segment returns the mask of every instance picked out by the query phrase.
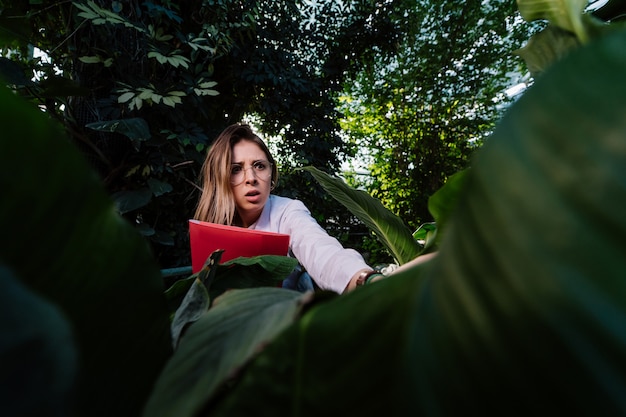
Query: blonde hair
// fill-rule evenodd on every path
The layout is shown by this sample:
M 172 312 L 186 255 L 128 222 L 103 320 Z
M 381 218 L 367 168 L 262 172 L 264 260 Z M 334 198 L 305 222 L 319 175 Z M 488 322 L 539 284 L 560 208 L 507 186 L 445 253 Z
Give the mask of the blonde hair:
M 201 172 L 202 191 L 194 217 L 197 220 L 227 225 L 233 225 L 237 215 L 230 180 L 233 147 L 238 143 L 245 140 L 255 143 L 263 150 L 272 166 L 272 188 L 276 185 L 278 178 L 278 172 L 276 164 L 268 148 L 261 138 L 254 133 L 249 125 L 236 123 L 224 129 L 211 146 L 204 161 Z

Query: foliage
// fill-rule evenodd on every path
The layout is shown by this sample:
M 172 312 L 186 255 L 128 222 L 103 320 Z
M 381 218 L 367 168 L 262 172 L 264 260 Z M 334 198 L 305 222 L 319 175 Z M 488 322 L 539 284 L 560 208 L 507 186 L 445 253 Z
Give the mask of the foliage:
M 0 376 L 0 409 L 3 415 L 9 416 L 28 415 L 68 415 L 71 407 L 73 388 L 77 374 L 77 354 L 71 327 L 58 307 L 51 302 L 31 292 L 3 263 L 0 267 L 0 280 L 2 287 L 0 295 L 0 362 L 2 369 Z
M 262 413 L 274 415 L 344 415 L 356 412 L 367 415 L 479 415 L 588 414 L 619 415 L 626 412 L 626 402 L 617 387 L 626 382 L 626 358 L 622 337 L 625 293 L 623 274 L 626 264 L 621 251 L 626 225 L 622 212 L 626 199 L 626 137 L 623 131 L 626 88 L 620 80 L 625 69 L 626 31 L 601 38 L 570 54 L 545 74 L 515 103 L 475 158 L 435 259 L 312 309 L 264 350 L 225 395 L 211 402 L 203 414 L 212 416 Z M 339 395 L 347 387 L 359 387 L 349 395 Z M 579 79 L 587 80 L 586 88 L 580 88 Z
M 580 0 L 568 2 L 566 7 L 560 7 L 555 3 L 555 7 L 548 7 L 532 0 L 517 0 L 522 16 L 528 21 L 549 20 L 548 26 L 532 37 L 526 45 L 515 52 L 524 59 L 525 63 L 533 75 L 537 77 L 555 62 L 561 59 L 573 50 L 606 32 L 612 31 L 623 26 L 623 22 L 626 17 L 626 6 L 623 2 L 611 0 L 599 8 L 588 11 L 588 0 Z
M 178 280 L 165 292 L 170 309 L 172 336 L 174 348 L 178 343 L 179 339 L 186 327 L 200 318 L 219 296 L 228 290 L 248 288 L 258 286 L 279 286 L 285 278 L 293 271 L 297 264 L 297 260 L 292 257 L 267 255 L 247 258 L 242 257 L 219 263 L 222 251 L 218 250 L 210 256 L 202 270 L 185 279 Z
M 391 254 L 396 265 L 402 265 L 416 258 L 417 256 L 436 251 L 449 219 L 456 207 L 459 195 L 463 189 L 470 169 L 466 169 L 449 177 L 447 183 L 428 199 L 428 207 L 431 215 L 435 221 L 422 224 L 418 229 L 413 232 L 406 226 L 402 220 L 385 207 L 377 200 L 362 190 L 355 189 L 339 178 L 331 176 L 313 167 L 301 168 L 311 174 L 321 184 L 325 191 L 342 204 L 358 219 L 366 225 L 386 251 Z
M 404 224 L 401 219 L 396 216 L 387 209 L 378 201 L 362 190 L 353 189 L 340 179 L 332 177 L 313 167 L 306 167 L 305 170 L 312 174 L 315 179 L 320 182 L 326 191 L 345 206 L 372 231 L 385 247 L 393 256 L 396 262 L 401 265 L 413 259 L 420 254 L 421 248 L 418 243 L 413 237 L 411 232 Z
M 108 416 L 138 415 L 164 362 L 172 353 L 162 277 L 145 241 L 126 221 L 119 217 L 97 178 L 67 139 L 60 125 L 49 120 L 49 113 L 43 114 L 2 87 L 0 91 L 0 117 L 5 140 L 0 141 L 0 185 L 2 189 L 0 255 L 2 293 L 16 296 L 15 302 L 1 304 L 12 311 L 1 314 L 2 339 L 12 343 L 0 343 L 3 392 L 9 393 L 27 388 L 29 393 L 10 394 L 0 406 L 2 415 L 24 415 L 7 412 L 13 409 L 26 410 L 26 406 L 58 406 L 56 410 L 46 409 L 44 415 L 75 415 Z M 3 374 L 10 364 L 27 364 L 16 373 Z M 17 291 L 11 280 L 18 280 L 22 290 Z M 15 326 L 7 327 L 15 319 Z
M 170 416 L 195 415 L 203 408 L 207 400 L 218 395 L 223 385 L 234 379 L 241 368 L 256 355 L 258 351 L 300 317 L 305 306 L 312 299 L 313 295 L 280 288 L 254 288 L 228 292 L 216 300 L 210 314 L 204 314 L 189 328 L 176 352 L 164 369 L 143 414 L 147 416 L 166 415 Z
M 4 233 L 0 242 L 0 271 L 3 299 L 0 320 L 0 367 L 3 371 L 1 381 L 4 393 L 1 415 L 24 415 L 28 409 L 34 414 L 108 416 L 138 416 L 157 377 L 172 352 L 172 344 L 226 289 L 275 284 L 292 271 L 297 261 L 293 258 L 274 256 L 234 259 L 211 269 L 212 264 L 185 280 L 180 280 L 166 291 L 156 263 L 144 239 L 117 213 L 99 181 L 73 146 L 68 143 L 59 125 L 50 121 L 48 117 L 3 88 L 0 92 L 0 117 L 7 137 L 28 137 L 28 141 L 0 141 L 2 173 L 0 181 L 6 201 L 0 210 L 0 220 Z M 184 295 L 198 278 L 210 286 L 205 303 L 183 302 Z M 278 288 L 267 308 L 270 319 L 274 300 L 291 292 Z M 295 303 L 292 321 L 305 303 Z M 266 333 L 279 332 L 276 325 L 267 325 Z M 206 276 L 212 269 L 216 272 L 210 285 Z M 169 321 L 172 311 L 179 312 L 178 320 Z M 13 180 L 12 172 L 24 172 L 17 181 Z M 246 322 L 255 325 L 262 323 L 261 317 Z M 180 318 L 194 308 L 196 315 Z M 287 324 L 289 317 L 281 315 Z
M 339 137 L 333 98 L 348 70 L 358 67 L 373 45 L 388 50 L 398 33 L 388 22 L 386 9 L 395 7 L 395 2 L 356 0 L 348 2 L 234 1 L 195 0 L 191 1 L 63 1 L 43 0 L 34 2 L 0 2 L 0 40 L 6 54 L 11 50 L 10 59 L 2 58 L 0 69 L 10 86 L 63 123 L 71 138 L 101 177 L 120 212 L 152 243 L 152 247 L 163 268 L 189 264 L 187 219 L 192 216 L 198 196 L 196 185 L 203 155 L 213 138 L 228 124 L 254 114 L 262 131 L 269 137 L 280 136 L 279 155 L 286 173 L 276 192 L 303 199 L 331 232 L 344 233 L 337 225 L 349 223 L 347 211 L 338 216 L 337 205 L 321 193 L 316 183 L 305 177 L 289 174 L 291 167 L 312 163 L 333 173 L 352 151 Z M 31 55 L 35 46 L 48 54 L 50 61 Z
M 528 27 L 516 23 L 518 14 L 512 3 L 507 1 L 471 2 L 411 2 L 406 2 L 405 13 L 395 16 L 406 34 L 395 54 L 378 53 L 372 64 L 366 65 L 354 80 L 346 84 L 342 109 L 346 114 L 341 124 L 349 137 L 361 148 L 365 166 L 356 168 L 366 171 L 370 175 L 358 178 L 360 185 L 413 228 L 433 220 L 427 208 L 428 198 L 444 184 L 449 176 L 466 167 L 470 156 L 492 130 L 507 100 L 503 91 L 524 74 L 520 61 L 509 52 L 528 36 Z
M 0 209 L 3 233 L 0 254 L 3 293 L 16 295 L 18 302 L 2 303 L 1 328 L 10 330 L 0 342 L 2 367 L 34 358 L 49 372 L 45 381 L 21 373 L 32 391 L 16 393 L 0 405 L 2 410 L 22 409 L 40 400 L 49 415 L 62 415 L 66 398 L 77 398 L 76 415 L 136 415 L 154 385 L 146 415 L 285 415 L 408 414 L 431 415 L 620 415 L 626 413 L 626 403 L 620 387 L 626 383 L 624 258 L 622 252 L 626 221 L 622 214 L 626 199 L 625 83 L 621 82 L 626 68 L 626 30 L 599 35 L 548 68 L 506 114 L 474 159 L 442 230 L 437 258 L 343 296 L 300 294 L 280 289 L 260 288 L 227 292 L 186 331 L 172 355 L 167 306 L 158 271 L 143 239 L 114 211 L 113 204 L 78 154 L 48 117 L 0 88 L 0 117 L 7 136 L 29 139 L 0 142 L 1 182 L 6 200 Z M 60 374 L 73 365 L 73 351 L 78 353 L 76 393 L 71 392 Z M 158 399 L 175 392 L 176 410 L 169 401 L 159 408 Z M 60 393 L 60 402 L 47 403 L 49 391 Z M 54 327 L 52 332 L 37 326 L 44 317 Z M 75 345 L 65 343 L 68 327 L 74 333 Z M 25 326 L 11 326 L 13 317 L 24 320 Z M 23 335 L 29 328 L 38 344 Z M 46 382 L 58 380 L 61 385 L 50 387 Z
M 367 415 L 394 414 L 455 415 L 464 414 L 525 415 L 539 413 L 585 415 L 591 413 L 622 414 L 626 409 L 622 395 L 612 387 L 624 383 L 626 364 L 621 336 L 624 322 L 613 318 L 623 313 L 622 269 L 626 266 L 618 248 L 626 230 L 621 210 L 626 200 L 623 184 L 626 173 L 626 136 L 614 133 L 623 126 L 625 88 L 619 81 L 625 69 L 626 31 L 575 53 L 540 80 L 515 104 L 475 158 L 472 168 L 453 178 L 453 190 L 460 186 L 460 195 L 447 191 L 431 206 L 443 222 L 440 254 L 432 261 L 312 309 L 268 346 L 233 384 L 227 384 L 218 399 L 212 392 L 189 395 L 189 401 L 210 401 L 201 415 L 230 415 L 264 413 L 275 415 L 345 415 L 356 411 Z M 336 195 L 343 185 L 309 168 Z M 438 204 L 452 197 L 448 213 L 437 211 Z M 353 395 L 336 395 L 348 386 L 360 387 Z M 579 88 L 579 76 L 588 80 L 588 88 Z M 375 324 L 376 337 L 370 337 Z

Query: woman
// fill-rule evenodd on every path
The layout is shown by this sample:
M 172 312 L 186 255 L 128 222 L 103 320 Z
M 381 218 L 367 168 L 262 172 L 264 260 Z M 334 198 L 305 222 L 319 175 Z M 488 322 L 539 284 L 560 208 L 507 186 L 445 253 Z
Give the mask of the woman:
M 278 171 L 274 160 L 264 142 L 246 124 L 236 124 L 228 127 L 220 134 L 209 150 L 202 169 L 203 191 L 194 217 L 198 220 L 290 235 L 290 252 L 294 255 L 320 288 L 341 293 L 381 276 L 365 263 L 361 255 L 353 249 L 346 249 L 334 238 L 328 235 L 311 216 L 309 210 L 299 201 L 270 194 L 278 179 Z

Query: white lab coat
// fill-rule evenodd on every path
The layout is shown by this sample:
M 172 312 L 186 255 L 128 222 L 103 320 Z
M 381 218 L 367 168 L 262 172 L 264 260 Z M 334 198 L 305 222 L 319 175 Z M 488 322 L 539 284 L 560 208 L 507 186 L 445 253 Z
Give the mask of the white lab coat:
M 342 293 L 353 275 L 360 270 L 369 268 L 362 257 L 356 250 L 344 248 L 338 240 L 328 234 L 311 215 L 309 211 L 301 201 L 271 194 L 258 220 L 248 228 L 252 229 L 286 234 L 290 235 L 290 251 L 307 271 L 320 288 Z

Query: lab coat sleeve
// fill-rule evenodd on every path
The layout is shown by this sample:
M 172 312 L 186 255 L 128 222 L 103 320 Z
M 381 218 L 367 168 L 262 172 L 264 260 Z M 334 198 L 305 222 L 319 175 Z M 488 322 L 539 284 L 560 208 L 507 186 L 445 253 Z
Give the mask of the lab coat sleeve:
M 291 235 L 290 248 L 294 255 L 315 281 L 320 288 L 342 293 L 354 274 L 361 270 L 369 267 L 365 262 L 363 258 L 356 250 L 344 248 L 338 240 L 328 234 L 311 215 L 310 212 L 302 202 L 297 200 L 292 200 L 284 210 L 281 221 L 281 232 Z

